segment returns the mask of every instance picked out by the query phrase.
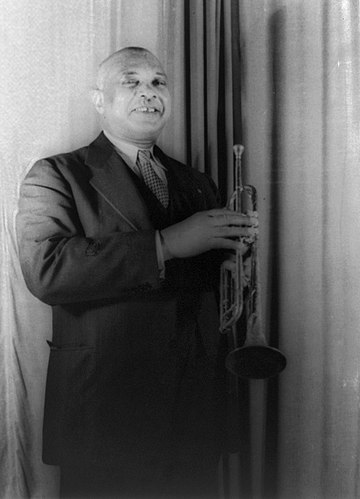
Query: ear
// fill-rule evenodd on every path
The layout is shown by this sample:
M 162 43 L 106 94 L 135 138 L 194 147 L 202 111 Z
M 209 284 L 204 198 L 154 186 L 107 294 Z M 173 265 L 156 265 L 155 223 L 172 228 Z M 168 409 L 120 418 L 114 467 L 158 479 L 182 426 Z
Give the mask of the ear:
M 96 89 L 91 91 L 91 98 L 94 105 L 96 109 L 99 114 L 103 114 L 104 110 L 104 98 L 103 91 L 98 89 Z

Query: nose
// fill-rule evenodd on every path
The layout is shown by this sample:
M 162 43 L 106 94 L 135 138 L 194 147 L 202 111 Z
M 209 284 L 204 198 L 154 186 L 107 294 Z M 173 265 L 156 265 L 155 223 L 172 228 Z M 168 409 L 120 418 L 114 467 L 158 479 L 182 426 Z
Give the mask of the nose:
M 153 87 L 149 84 L 144 83 L 139 89 L 140 97 L 143 98 L 148 101 L 157 97 L 157 94 Z

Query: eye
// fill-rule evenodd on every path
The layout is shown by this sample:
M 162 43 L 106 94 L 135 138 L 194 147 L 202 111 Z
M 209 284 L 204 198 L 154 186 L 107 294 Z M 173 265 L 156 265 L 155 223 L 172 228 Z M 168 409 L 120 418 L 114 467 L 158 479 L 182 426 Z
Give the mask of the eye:
M 138 85 L 139 81 L 134 79 L 127 79 L 122 81 L 122 85 L 129 87 L 134 87 Z
M 153 83 L 155 86 L 166 87 L 167 85 L 166 81 L 161 79 L 157 79 L 153 81 Z

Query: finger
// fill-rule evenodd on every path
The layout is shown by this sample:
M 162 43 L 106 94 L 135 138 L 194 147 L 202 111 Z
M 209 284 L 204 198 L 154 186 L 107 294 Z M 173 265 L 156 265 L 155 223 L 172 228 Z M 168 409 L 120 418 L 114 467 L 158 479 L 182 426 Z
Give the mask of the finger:
M 247 210 L 243 212 L 239 211 L 230 210 L 230 209 L 225 208 L 221 210 L 214 210 L 215 214 L 214 212 L 213 216 L 217 216 L 225 214 L 225 215 L 234 216 L 239 215 L 245 217 L 249 217 L 258 218 L 258 212 L 256 211 Z M 213 210 L 209 210 L 212 211 L 214 211 Z
M 214 217 L 228 213 L 236 213 L 235 211 L 229 210 L 225 208 L 215 208 L 210 210 L 209 209 L 206 213 L 208 216 L 213 217 Z
M 250 216 L 246 215 L 247 219 L 249 224 L 254 227 L 258 227 L 259 225 L 259 221 L 257 216 Z
M 209 217 L 222 217 L 225 215 L 230 217 L 243 216 L 247 216 L 247 214 L 236 211 L 226 208 L 214 208 L 216 209 L 212 209 L 205 212 L 199 212 Z
M 247 215 L 253 217 L 258 218 L 258 212 L 256 211 L 247 210 L 245 213 Z
M 253 242 L 255 238 L 258 234 L 258 229 L 254 228 L 242 227 L 231 227 L 225 226 L 227 227 L 217 227 L 213 235 L 214 238 L 245 238 L 252 242 Z
M 224 249 L 237 251 L 238 250 L 242 251 L 248 248 L 244 245 L 242 241 L 224 238 L 215 238 L 213 242 L 213 249 Z
M 244 227 L 258 227 L 259 223 L 257 218 L 234 212 L 230 212 L 229 214 L 224 213 L 215 217 L 211 219 L 215 227 L 237 226 L 239 227 L 243 226 Z
M 214 209 L 207 212 L 207 219 L 211 225 L 216 226 L 228 226 L 232 225 L 252 227 L 258 227 L 259 224 L 258 219 L 257 212 L 250 212 L 255 214 L 253 215 L 241 213 L 235 211 L 224 209 Z

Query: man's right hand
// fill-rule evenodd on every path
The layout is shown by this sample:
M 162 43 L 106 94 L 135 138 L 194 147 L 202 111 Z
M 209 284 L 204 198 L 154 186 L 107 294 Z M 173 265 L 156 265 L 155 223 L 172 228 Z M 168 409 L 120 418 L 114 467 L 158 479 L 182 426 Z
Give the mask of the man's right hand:
M 244 249 L 244 237 L 248 244 L 253 241 L 258 231 L 258 222 L 257 213 L 246 214 L 242 214 L 226 209 L 215 209 L 207 211 L 199 212 L 178 223 L 161 230 L 162 241 L 164 256 L 164 260 L 168 260 L 172 258 L 183 258 L 192 257 L 213 249 L 226 249 L 231 250 Z

